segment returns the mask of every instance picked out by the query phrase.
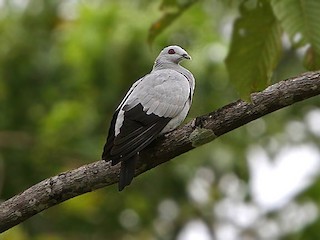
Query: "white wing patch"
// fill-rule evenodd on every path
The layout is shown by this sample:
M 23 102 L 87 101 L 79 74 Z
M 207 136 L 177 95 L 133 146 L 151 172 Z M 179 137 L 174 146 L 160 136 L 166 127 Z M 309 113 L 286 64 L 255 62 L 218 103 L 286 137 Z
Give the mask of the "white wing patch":
M 120 110 L 117 117 L 115 125 L 115 136 L 116 136 L 120 133 L 120 129 L 123 123 L 124 119 L 124 111 L 122 110 Z

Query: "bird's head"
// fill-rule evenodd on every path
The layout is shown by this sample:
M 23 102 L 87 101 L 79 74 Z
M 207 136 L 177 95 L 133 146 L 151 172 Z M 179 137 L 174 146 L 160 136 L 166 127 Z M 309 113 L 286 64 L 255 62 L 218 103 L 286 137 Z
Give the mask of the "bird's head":
M 156 60 L 156 62 L 169 62 L 178 64 L 181 61 L 185 59 L 191 59 L 191 57 L 184 49 L 179 46 L 168 46 L 162 50 Z

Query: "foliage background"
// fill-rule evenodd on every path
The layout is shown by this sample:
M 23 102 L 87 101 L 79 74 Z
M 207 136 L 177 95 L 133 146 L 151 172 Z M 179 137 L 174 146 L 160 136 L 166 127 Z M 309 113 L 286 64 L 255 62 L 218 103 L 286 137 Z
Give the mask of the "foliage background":
M 168 1 L 127 0 L 111 1 L 92 0 L 44 1 L 37 0 L 21 1 L 8 1 L 2 0 L 0 7 L 0 199 L 5 200 L 45 178 L 99 159 L 113 111 L 126 91 L 135 80 L 149 72 L 158 53 L 164 46 L 175 44 L 183 46 L 193 56 L 193 61 L 183 63 L 196 77 L 197 83 L 193 106 L 189 114 L 189 119 L 216 109 L 242 96 L 246 98 L 250 91 L 261 89 L 269 84 L 306 71 L 305 66 L 316 70 L 319 66 L 319 55 L 320 29 L 315 30 L 319 17 L 306 21 L 309 32 L 305 26 L 291 27 L 286 25 L 286 9 L 275 1 Z M 320 105 L 317 97 L 260 119 L 136 178 L 131 186 L 121 193 L 113 186 L 80 196 L 35 216 L 1 235 L 0 239 L 34 240 L 47 239 L 180 239 L 319 239 L 319 201 L 320 195 L 318 175 L 320 170 L 319 138 Z M 283 190 L 275 193 L 281 200 L 259 198 L 255 186 L 263 192 L 270 192 L 291 177 L 285 175 L 296 171 L 295 164 L 311 162 L 307 159 L 315 159 L 312 171 L 306 169 L 306 174 Z M 272 184 L 260 186 L 255 180 L 254 163 L 264 163 L 275 168 L 267 176 Z M 301 158 L 292 158 L 281 178 L 276 178 L 279 155 L 292 156 L 292 152 Z M 271 34 L 275 45 L 268 46 L 266 54 L 257 49 L 255 36 L 265 39 L 264 33 Z M 252 27 L 258 29 L 249 39 L 241 39 L 235 34 L 237 25 L 244 29 Z M 319 9 L 317 1 L 305 0 L 310 9 Z M 260 19 L 274 19 L 264 23 L 263 28 L 259 29 Z M 262 6 L 260 13 L 252 12 L 257 6 Z M 295 1 L 285 0 L 294 7 Z M 293 193 L 285 195 L 289 187 Z M 224 62 L 228 52 L 227 66 Z

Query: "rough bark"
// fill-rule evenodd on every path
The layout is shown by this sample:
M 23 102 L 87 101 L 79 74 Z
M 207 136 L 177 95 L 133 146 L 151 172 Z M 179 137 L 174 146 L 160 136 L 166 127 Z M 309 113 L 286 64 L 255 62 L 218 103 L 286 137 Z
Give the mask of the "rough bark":
M 275 84 L 260 92 L 251 94 L 251 103 L 240 100 L 231 103 L 217 110 L 205 115 L 197 117 L 185 125 L 172 132 L 158 139 L 147 149 L 141 152 L 141 160 L 138 165 L 136 171 L 136 176 L 146 171 L 172 159 L 177 156 L 203 144 L 207 143 L 224 134 L 248 123 L 269 113 L 320 94 L 320 71 L 316 72 L 309 72 Z M 113 167 L 108 163 L 104 161 L 97 161 L 90 164 L 82 166 L 76 169 L 62 173 L 44 180 L 4 202 L 0 206 L 0 233 L 20 223 L 34 215 L 48 208 L 74 197 L 96 189 L 111 185 L 117 182 L 120 169 L 118 165 Z

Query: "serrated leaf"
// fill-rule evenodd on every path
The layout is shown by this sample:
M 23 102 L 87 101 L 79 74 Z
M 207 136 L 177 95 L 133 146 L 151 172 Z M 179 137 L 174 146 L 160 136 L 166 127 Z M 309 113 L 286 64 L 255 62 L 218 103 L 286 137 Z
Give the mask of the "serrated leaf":
M 226 61 L 227 69 L 232 83 L 242 98 L 248 100 L 250 95 L 252 92 L 264 89 L 270 81 L 274 69 L 279 61 L 281 49 L 281 29 L 272 11 L 271 7 L 267 1 L 259 0 L 255 4 L 248 6 L 245 1 L 240 7 L 241 16 L 235 21 L 232 37 L 231 46 Z
M 159 19 L 155 22 L 152 25 L 149 30 L 148 37 L 148 43 L 151 45 L 155 38 L 165 29 L 173 22 L 184 12 L 191 6 L 199 0 L 186 0 L 181 3 L 178 3 L 181 1 L 167 0 L 163 0 L 162 5 L 161 3 L 160 9 L 164 11 L 164 15 Z
M 320 1 L 318 0 L 271 0 L 271 4 L 274 11 L 275 16 L 279 19 L 283 28 L 289 35 L 292 42 L 299 47 L 306 44 L 306 43 L 310 43 L 315 52 L 319 55 L 320 53 Z

